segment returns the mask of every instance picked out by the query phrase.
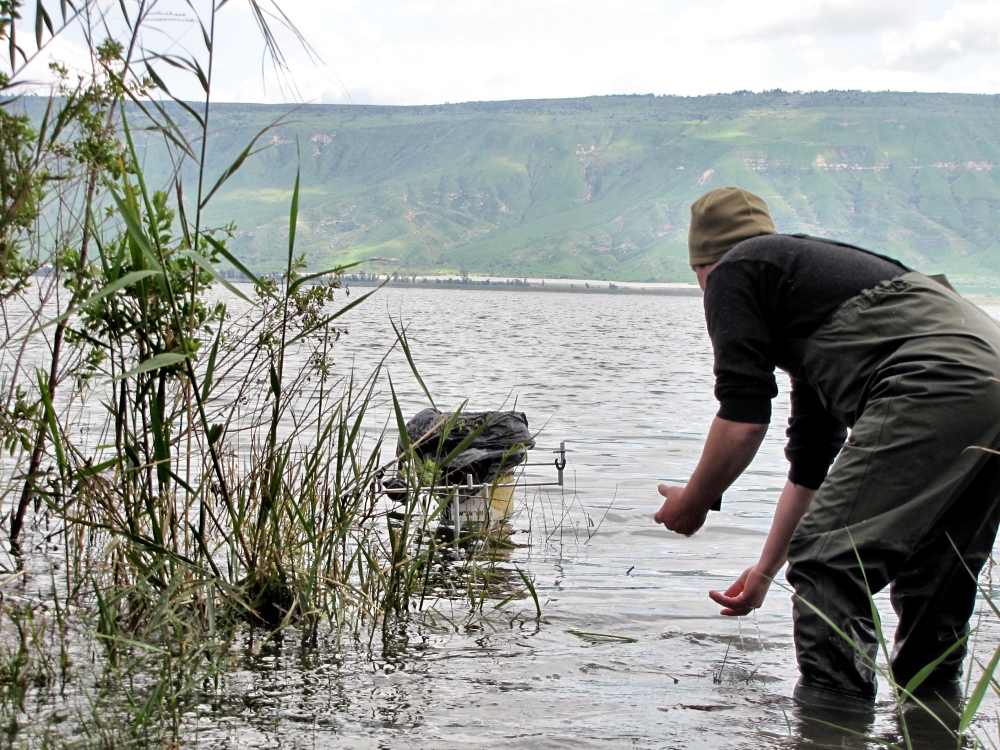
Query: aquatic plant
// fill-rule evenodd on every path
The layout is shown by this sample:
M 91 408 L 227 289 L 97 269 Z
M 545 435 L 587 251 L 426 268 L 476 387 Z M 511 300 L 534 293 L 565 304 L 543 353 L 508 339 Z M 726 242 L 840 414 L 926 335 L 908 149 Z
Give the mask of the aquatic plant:
M 518 594 L 493 575 L 494 548 L 473 538 L 439 541 L 432 529 L 455 489 L 444 489 L 438 462 L 421 463 L 408 441 L 399 455 L 385 448 L 383 429 L 372 429 L 371 407 L 389 400 L 399 425 L 404 415 L 391 383 L 386 397 L 383 365 L 362 375 L 335 367 L 340 318 L 377 291 L 351 297 L 340 281 L 351 266 L 311 269 L 296 248 L 300 180 L 292 186 L 284 270 L 280 275 L 259 279 L 229 248 L 234 226 L 206 226 L 204 211 L 218 191 L 249 159 L 270 127 L 263 128 L 228 165 L 213 165 L 208 147 L 218 5 L 190 6 L 189 21 L 200 29 L 202 47 L 189 53 L 156 52 L 164 17 L 146 0 L 120 4 L 118 19 L 88 3 L 61 6 L 64 25 L 77 23 L 90 43 L 92 70 L 84 73 L 53 64 L 59 82 L 40 123 L 26 115 L 16 94 L 32 56 L 21 48 L 21 2 L 0 3 L 0 35 L 10 48 L 10 69 L 0 80 L 0 124 L 0 313 L 5 330 L 0 430 L 9 459 L 2 463 L 4 518 L 11 551 L 0 614 L 0 730 L 32 742 L 62 742 L 59 716 L 34 727 L 28 717 L 53 701 L 73 695 L 74 729 L 90 743 L 114 746 L 176 737 L 186 708 L 221 678 L 232 661 L 228 651 L 240 629 L 258 628 L 265 638 L 291 625 L 307 636 L 325 627 L 342 638 L 390 643 L 395 625 L 426 604 L 428 591 L 442 588 L 468 602 L 469 617 L 482 617 L 485 600 L 511 601 Z M 151 187 L 140 153 L 154 141 L 176 165 L 164 190 Z M 421 466 L 395 506 L 387 502 L 380 485 L 388 466 Z M 278 16 L 249 0 L 276 68 L 284 64 L 269 23 Z M 195 80 L 204 96 L 195 104 L 172 95 L 165 69 Z M 35 55 L 58 32 L 44 3 L 35 5 Z M 401 324 L 385 351 L 400 348 L 431 403 Z M 443 581 L 439 560 L 460 543 L 464 552 Z M 42 576 L 51 585 L 31 595 L 17 587 Z M 232 283 L 227 269 L 250 283 Z

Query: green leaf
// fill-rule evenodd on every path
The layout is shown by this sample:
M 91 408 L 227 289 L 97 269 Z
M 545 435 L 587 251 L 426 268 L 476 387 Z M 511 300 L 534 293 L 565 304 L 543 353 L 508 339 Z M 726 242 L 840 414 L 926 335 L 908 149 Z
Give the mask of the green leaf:
M 838 626 L 823 612 L 815 605 L 799 595 L 792 592 L 794 598 L 806 605 L 818 616 L 840 637 L 860 655 L 865 663 L 873 669 L 877 670 L 878 668 L 876 663 L 861 646 Z
M 126 199 L 122 198 L 113 186 L 110 191 L 126 223 L 127 228 L 134 241 L 138 244 L 144 255 L 148 255 L 151 260 L 155 261 L 151 246 L 139 219 L 135 214 L 133 208 Z M 127 177 L 127 173 L 123 173 L 123 177 Z
M 916 673 L 910 680 L 903 689 L 904 693 L 909 694 L 918 688 L 948 656 L 961 646 L 968 638 L 970 634 L 966 634 L 952 645 L 936 659 L 928 664 Z
M 532 598 L 536 608 L 536 617 L 541 619 L 541 609 L 534 583 L 519 567 L 515 566 L 515 569 L 528 590 Z
M 283 123 L 279 120 L 268 125 L 262 129 L 253 137 L 249 143 L 218 179 L 215 184 L 201 202 L 199 208 L 203 210 L 213 196 L 231 176 L 241 168 L 246 159 L 254 154 L 259 153 L 261 149 L 254 151 L 252 150 L 260 138 L 270 130 Z
M 39 49 L 42 47 L 43 29 L 43 24 L 48 29 L 51 36 L 55 36 L 52 22 L 41 1 L 37 0 L 36 5 L 36 26 L 35 30 L 36 38 L 36 45 Z
M 223 244 L 214 238 L 208 235 L 202 235 L 215 249 L 220 254 L 242 273 L 242 274 L 248 278 L 259 288 L 264 288 L 262 282 L 250 271 L 234 256 L 227 250 Z
M 40 371 L 37 375 L 38 384 L 43 403 L 45 414 L 52 440 L 61 474 L 65 475 L 67 470 L 67 465 L 61 439 L 58 428 L 58 423 L 51 398 L 48 381 Z
M 117 456 L 116 457 L 96 465 L 87 466 L 74 474 L 74 479 L 81 479 L 98 474 L 120 463 L 121 458 Z M 108 446 L 98 446 L 98 449 L 105 447 L 116 447 L 113 445 Z
M 984 698 L 1000 659 L 1000 646 L 998 646 L 992 658 L 987 666 L 968 700 L 960 720 L 959 732 L 964 732 L 969 726 Z
M 388 282 L 384 282 L 378 287 L 356 299 L 336 312 L 310 327 L 302 331 L 288 341 L 286 347 L 307 336 L 338 318 L 356 306 L 360 304 L 384 286 Z
M 157 272 L 162 275 L 162 270 L 147 236 L 137 215 L 131 206 L 119 196 L 114 188 L 110 188 L 110 192 L 118 207 L 121 214 L 125 221 L 129 236 L 135 241 L 147 263 Z
M 173 480 L 187 492 L 193 496 L 197 494 L 196 490 L 192 487 L 186 482 L 178 475 L 173 471 L 173 470 L 169 470 L 169 475 Z
M 131 272 L 104 287 L 98 292 L 72 307 L 68 311 L 44 324 L 43 329 L 66 319 L 81 309 L 88 307 L 121 289 L 132 285 L 145 278 L 159 274 L 159 271 L 149 270 Z
M 290 279 L 293 257 L 296 232 L 299 197 L 300 181 L 300 170 L 297 171 L 290 210 L 288 253 L 286 278 Z
M 637 643 L 637 639 L 632 637 L 575 630 L 568 630 L 566 632 L 588 642 L 596 644 L 609 643 Z
M 472 444 L 490 424 L 490 420 L 484 420 L 484 422 L 475 429 L 454 448 L 441 462 L 442 466 L 447 467 L 450 462 L 460 454 L 469 448 Z
M 393 386 L 391 376 L 391 374 L 388 378 L 392 399 L 394 411 L 396 418 L 399 435 L 399 440 L 405 453 L 410 450 L 410 440 L 406 428 L 399 401 Z
M 137 469 L 144 464 L 143 463 L 137 451 L 133 445 L 129 444 L 125 444 L 123 447 L 124 452 L 131 462 L 133 469 Z
M 314 279 L 337 273 L 338 268 L 334 268 L 305 275 L 297 278 L 289 286 L 288 293 L 291 294 L 305 283 Z
M 275 396 L 276 400 L 280 398 L 281 392 L 281 380 L 273 364 L 269 367 L 269 373 L 271 389 Z
M 72 522 L 84 527 L 104 531 L 112 535 L 124 538 L 141 547 L 157 554 L 185 564 L 196 570 L 202 568 L 194 560 L 180 553 L 157 544 L 152 540 L 140 534 L 134 533 L 110 524 L 91 521 L 85 518 L 74 518 Z M 217 584 L 223 584 L 223 581 L 218 581 Z
M 222 332 L 222 325 L 220 324 L 210 352 L 202 386 L 202 401 L 206 401 L 211 392 L 218 352 L 221 340 Z
M 405 329 L 402 324 L 397 328 L 396 323 L 390 318 L 390 322 L 410 367 L 412 373 L 423 391 L 427 397 L 432 407 L 436 408 L 432 395 L 420 375 L 413 359 Z
M 163 383 L 161 379 L 159 389 L 149 401 L 150 426 L 153 438 L 154 459 L 158 480 L 164 487 L 169 487 L 170 471 L 169 426 L 164 418 Z M 163 542 L 159 535 L 160 529 L 154 525 L 154 535 L 159 543 Z
M 95 631 L 87 631 L 87 634 L 104 641 L 119 643 L 163 655 L 169 655 L 169 651 L 160 648 L 143 641 L 131 639 L 120 636 L 110 635 Z
M 126 379 L 147 372 L 174 365 L 187 359 L 187 355 L 175 353 L 160 353 L 144 361 L 131 370 L 114 378 L 115 381 Z
M 171 93 L 166 84 L 147 60 L 145 64 L 147 71 L 157 87 L 191 115 L 201 127 L 205 127 L 202 117 L 186 102 L 177 98 Z M 165 115 L 172 126 L 173 122 L 163 110 L 164 117 Z M 148 112 L 143 113 L 148 117 Z M 148 118 L 152 121 L 154 118 Z M 159 56 L 153 55 L 154 58 Z

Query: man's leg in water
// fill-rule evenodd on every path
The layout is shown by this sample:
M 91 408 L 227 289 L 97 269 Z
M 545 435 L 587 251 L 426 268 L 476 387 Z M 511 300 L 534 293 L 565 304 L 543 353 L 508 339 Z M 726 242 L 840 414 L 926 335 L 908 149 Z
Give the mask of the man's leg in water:
M 965 448 L 984 439 L 990 444 L 995 434 L 1000 392 L 996 383 L 974 382 L 947 362 L 908 361 L 894 364 L 891 372 L 875 385 L 845 447 L 791 540 L 787 577 L 796 594 L 793 605 L 796 650 L 801 676 L 797 697 L 804 700 L 804 690 L 835 697 L 846 702 L 873 700 L 876 687 L 873 663 L 877 643 L 868 597 L 889 585 L 956 502 L 977 479 L 990 454 Z M 982 525 L 988 513 L 974 513 Z M 817 609 L 845 635 L 830 627 Z
M 977 589 L 976 578 L 991 552 L 1000 522 L 1000 457 L 991 456 L 958 498 L 904 563 L 890 587 L 890 599 L 899 619 L 892 657 L 893 675 L 898 684 L 904 685 L 922 668 L 936 659 L 969 632 L 969 622 L 974 610 Z M 937 668 L 926 684 L 925 694 L 946 688 L 960 677 L 966 649 L 964 645 L 956 649 Z

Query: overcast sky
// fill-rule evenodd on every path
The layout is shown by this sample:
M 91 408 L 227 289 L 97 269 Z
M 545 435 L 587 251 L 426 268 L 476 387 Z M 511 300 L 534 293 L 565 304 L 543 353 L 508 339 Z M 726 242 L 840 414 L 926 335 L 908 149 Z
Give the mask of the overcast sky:
M 297 94 L 278 86 L 272 74 L 262 75 L 262 46 L 245 0 L 230 0 L 220 13 L 222 32 L 214 87 L 217 99 L 249 102 L 293 100 L 390 104 L 408 104 L 641 93 L 694 95 L 748 89 L 824 90 L 843 89 L 1000 93 L 1000 0 L 279 0 L 279 4 L 312 45 L 323 62 L 313 62 L 289 37 L 283 40 Z M 187 40 L 196 40 L 197 29 L 190 29 Z

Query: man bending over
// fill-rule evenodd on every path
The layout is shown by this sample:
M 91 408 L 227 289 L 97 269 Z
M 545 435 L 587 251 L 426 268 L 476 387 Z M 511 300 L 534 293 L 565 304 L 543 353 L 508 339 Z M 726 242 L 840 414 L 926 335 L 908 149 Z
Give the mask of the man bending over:
M 777 235 L 765 201 L 743 189 L 728 187 L 709 192 L 693 203 L 689 240 L 690 260 L 703 290 L 707 325 L 715 353 L 716 396 L 720 404 L 697 467 L 685 487 L 659 485 L 664 501 L 654 520 L 672 531 L 689 536 L 703 526 L 709 508 L 748 466 L 765 436 L 776 391 L 775 367 L 789 373 L 791 407 L 785 452 L 791 468 L 760 558 L 725 592 L 709 592 L 725 615 L 744 615 L 762 604 L 772 578 L 788 560 L 787 579 L 794 589 L 793 623 L 800 678 L 794 694 L 799 704 L 846 708 L 870 705 L 877 689 L 874 669 L 804 601 L 821 610 L 874 661 L 877 644 L 865 583 L 873 594 L 887 586 L 899 620 L 891 662 L 895 682 L 902 685 L 964 636 L 974 607 L 976 585 L 965 566 L 977 574 L 990 553 L 1000 520 L 1000 459 L 986 449 L 1000 449 L 1000 353 L 1000 326 L 941 282 L 912 271 L 896 261 L 847 244 L 803 235 Z M 925 684 L 944 691 L 959 680 L 965 651 L 964 646 L 953 650 Z

